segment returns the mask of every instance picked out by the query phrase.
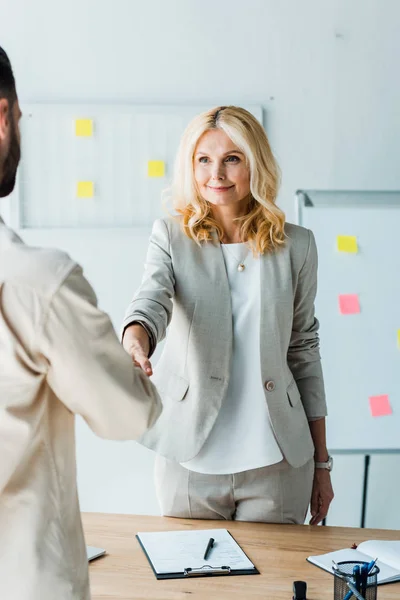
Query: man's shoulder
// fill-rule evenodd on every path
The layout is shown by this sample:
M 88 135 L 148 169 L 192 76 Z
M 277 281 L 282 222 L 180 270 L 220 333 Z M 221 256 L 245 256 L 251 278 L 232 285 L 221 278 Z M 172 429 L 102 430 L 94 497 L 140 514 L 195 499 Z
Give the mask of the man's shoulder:
M 45 289 L 49 289 L 50 293 L 61 285 L 68 275 L 77 265 L 66 252 L 58 249 L 24 246 L 22 251 L 25 263 L 23 270 L 23 276 L 31 281 L 35 286 L 39 286 Z M 34 278 L 31 277 L 33 272 Z
M 76 267 L 76 263 L 71 259 L 67 253 L 57 249 L 27 246 L 16 237 L 12 238 L 10 236 L 5 241 L 3 238 L 0 248 L 0 281 L 23 285 L 34 288 L 38 293 L 51 296 L 63 282 L 70 272 Z

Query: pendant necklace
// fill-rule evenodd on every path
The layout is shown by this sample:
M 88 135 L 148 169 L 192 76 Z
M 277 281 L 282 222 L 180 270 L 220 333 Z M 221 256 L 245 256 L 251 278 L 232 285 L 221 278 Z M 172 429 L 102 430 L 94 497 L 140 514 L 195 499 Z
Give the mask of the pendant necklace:
M 246 254 L 242 260 L 238 261 L 238 259 L 229 248 L 229 244 L 223 244 L 224 246 L 234 259 L 238 262 L 237 269 L 238 272 L 243 272 L 245 269 L 245 262 L 247 258 L 249 251 L 248 247 L 247 250 Z

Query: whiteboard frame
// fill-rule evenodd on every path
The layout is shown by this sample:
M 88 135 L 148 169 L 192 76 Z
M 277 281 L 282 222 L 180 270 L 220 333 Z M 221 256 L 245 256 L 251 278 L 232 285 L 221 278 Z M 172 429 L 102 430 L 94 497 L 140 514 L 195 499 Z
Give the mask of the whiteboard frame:
M 111 115 L 117 113 L 138 114 L 142 113 L 158 115 L 175 115 L 181 111 L 185 113 L 192 113 L 192 117 L 188 117 L 188 122 L 195 115 L 218 105 L 214 102 L 202 102 L 201 104 L 187 103 L 160 104 L 110 103 L 45 103 L 41 102 L 22 104 L 21 107 L 24 115 L 28 118 L 33 114 L 44 116 L 51 110 L 51 114 L 64 115 L 66 111 L 79 115 Z M 31 226 L 24 223 L 22 205 L 24 200 L 23 196 L 24 160 L 19 166 L 15 190 L 11 196 L 4 201 L 4 212 L 8 223 L 11 227 L 20 231 L 27 229 L 32 230 L 46 228 L 53 229 L 53 226 Z M 265 129 L 265 114 L 263 106 L 259 104 L 244 103 L 240 105 L 253 114 Z M 66 226 L 68 230 L 95 229 L 108 229 L 107 225 L 103 226 L 91 225 Z M 130 227 L 149 227 L 151 223 L 133 225 Z M 118 224 L 109 228 L 121 228 Z
M 392 190 L 364 190 L 312 190 L 298 189 L 295 194 L 295 207 L 296 223 L 301 226 L 304 226 L 303 217 L 305 208 L 309 208 L 325 206 L 332 206 L 331 199 L 335 195 L 335 206 L 342 208 L 346 207 L 351 201 L 352 207 L 356 206 L 365 207 L 376 205 L 378 199 L 380 207 L 387 207 L 400 206 L 400 191 Z M 400 454 L 400 448 L 380 449 L 367 447 L 356 449 L 343 449 L 339 448 L 331 449 L 332 454 L 343 455 L 347 455 Z

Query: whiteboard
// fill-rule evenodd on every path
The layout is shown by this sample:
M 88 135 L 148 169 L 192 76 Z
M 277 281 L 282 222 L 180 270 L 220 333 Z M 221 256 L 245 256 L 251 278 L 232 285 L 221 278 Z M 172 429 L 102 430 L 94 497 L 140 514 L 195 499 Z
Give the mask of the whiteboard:
M 362 451 L 395 450 L 400 448 L 400 350 L 398 346 L 398 332 L 400 325 L 400 192 L 341 192 L 299 191 L 296 195 L 296 206 L 299 224 L 311 229 L 315 236 L 319 255 L 318 288 L 316 303 L 316 315 L 320 321 L 321 354 L 326 387 L 328 406 L 327 432 L 330 451 Z M 342 294 L 358 294 L 360 314 L 340 314 L 338 298 Z M 369 397 L 388 395 L 392 414 L 372 417 Z M 337 252 L 337 235 L 357 236 L 358 253 Z
M 170 182 L 174 161 L 180 138 L 188 122 L 196 115 L 212 107 L 211 103 L 207 105 L 167 105 L 35 104 L 22 106 L 22 159 L 16 192 L 18 200 L 11 203 L 13 227 L 20 228 L 108 228 L 148 226 L 157 218 L 165 214 L 161 199 Z M 93 128 L 91 135 L 82 137 L 76 135 L 75 123 L 79 118 L 91 121 Z M 161 161 L 165 164 L 164 174 L 150 178 L 148 171 L 148 161 Z M 78 182 L 90 182 L 93 186 L 93 196 L 81 198 L 77 194 Z M 262 123 L 262 107 L 245 106 Z

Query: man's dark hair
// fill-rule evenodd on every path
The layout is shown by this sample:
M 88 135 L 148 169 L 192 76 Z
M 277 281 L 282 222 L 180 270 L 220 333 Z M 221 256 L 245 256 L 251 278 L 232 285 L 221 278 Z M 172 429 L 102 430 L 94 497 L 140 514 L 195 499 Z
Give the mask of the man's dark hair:
M 16 90 L 15 81 L 10 61 L 6 53 L 0 45 L 0 98 L 6 98 L 9 102 L 12 107 L 16 99 Z

